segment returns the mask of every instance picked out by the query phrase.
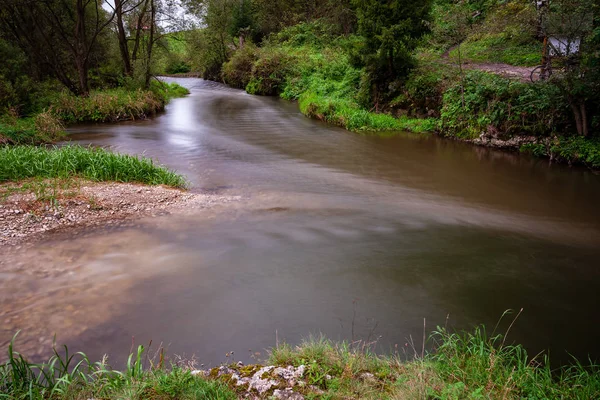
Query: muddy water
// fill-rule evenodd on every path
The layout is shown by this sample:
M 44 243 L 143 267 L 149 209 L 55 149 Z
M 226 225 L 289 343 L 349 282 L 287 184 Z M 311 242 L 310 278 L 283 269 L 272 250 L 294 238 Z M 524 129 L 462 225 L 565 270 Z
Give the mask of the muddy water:
M 549 348 L 555 360 L 567 360 L 569 355 L 600 357 L 600 305 L 600 177 L 588 171 L 430 137 L 407 135 L 379 137 L 349 133 L 302 117 L 294 104 L 253 96 L 209 82 L 189 78 L 179 81 L 191 89 L 191 96 L 171 102 L 166 113 L 152 120 L 109 125 L 80 126 L 70 131 L 75 143 L 106 146 L 118 151 L 149 156 L 186 175 L 194 191 L 242 196 L 239 202 L 209 210 L 197 210 L 110 229 L 91 230 L 55 238 L 34 249 L 11 250 L 4 260 L 20 260 L 0 277 L 4 324 L 0 333 L 0 344 L 16 329 L 24 329 L 23 346 L 41 353 L 52 335 L 97 359 L 107 352 L 118 365 L 134 343 L 162 343 L 172 355 L 194 356 L 205 365 L 225 361 L 227 352 L 235 351 L 235 359 L 245 360 L 282 340 L 295 343 L 310 334 L 323 333 L 334 339 L 377 340 L 380 350 L 420 348 L 425 318 L 427 330 L 441 324 L 465 329 L 481 322 L 493 327 L 505 309 L 525 309 L 510 332 L 509 339 L 523 343 L 533 352 Z M 499 325 L 506 330 L 508 320 Z

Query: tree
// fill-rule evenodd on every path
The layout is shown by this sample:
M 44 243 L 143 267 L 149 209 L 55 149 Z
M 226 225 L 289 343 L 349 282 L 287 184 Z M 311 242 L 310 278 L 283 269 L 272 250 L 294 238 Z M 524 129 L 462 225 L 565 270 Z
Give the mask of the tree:
M 47 69 L 74 94 L 86 96 L 89 92 L 88 74 L 91 56 L 96 46 L 99 35 L 111 22 L 114 14 L 108 14 L 101 8 L 101 0 L 0 0 L 0 25 L 28 56 L 31 61 L 37 64 L 42 69 Z
M 366 68 L 371 88 L 371 99 L 377 108 L 381 93 L 386 93 L 390 83 L 406 77 L 415 63 L 412 53 L 417 44 L 417 40 L 428 31 L 428 21 L 433 0 L 416 1 L 412 0 L 352 0 L 356 10 L 358 25 L 358 33 L 365 38 L 364 48 L 360 50 L 362 54 L 358 57 Z
M 590 120 L 588 114 L 588 109 L 590 102 L 598 101 L 598 91 L 599 87 L 598 74 L 598 38 L 597 34 L 598 24 L 598 3 L 592 0 L 553 0 L 547 2 L 543 9 L 542 28 L 545 37 L 549 38 L 550 48 L 550 54 L 562 60 L 564 68 L 550 77 L 549 83 L 557 86 L 561 91 L 572 112 L 578 135 L 589 136 Z

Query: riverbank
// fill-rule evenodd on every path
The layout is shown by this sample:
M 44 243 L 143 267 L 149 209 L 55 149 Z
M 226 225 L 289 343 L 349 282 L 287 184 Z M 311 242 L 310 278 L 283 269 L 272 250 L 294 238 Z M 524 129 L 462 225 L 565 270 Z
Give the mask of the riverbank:
M 31 112 L 26 115 L 21 115 L 18 109 L 14 108 L 5 113 L 0 115 L 0 145 L 7 144 L 11 145 L 27 144 L 32 145 L 56 142 L 65 138 L 64 126 L 69 124 L 90 122 L 94 123 L 103 122 L 115 122 L 148 118 L 163 110 L 171 99 L 189 94 L 188 90 L 178 84 L 156 81 L 152 81 L 149 89 L 119 87 L 117 88 L 92 91 L 87 97 L 79 97 L 62 90 L 52 88 L 41 94 Z
M 205 370 L 197 368 L 195 360 L 180 360 L 170 363 L 162 348 L 154 353 L 140 345 L 129 358 L 126 368 L 121 371 L 112 369 L 105 359 L 95 364 L 80 352 L 74 357 L 58 349 L 46 364 L 32 364 L 14 349 L 12 342 L 8 344 L 8 359 L 0 368 L 0 390 L 13 398 L 25 396 L 30 399 L 55 398 L 119 398 L 123 397 L 173 399 L 191 398 L 230 399 L 347 399 L 496 398 L 509 399 L 532 398 L 590 399 L 600 397 L 600 371 L 597 365 L 585 366 L 579 363 L 556 370 L 550 369 L 548 358 L 540 355 L 530 359 L 521 345 L 508 345 L 503 335 L 486 335 L 484 327 L 478 327 L 471 332 L 453 333 L 439 327 L 429 338 L 435 349 L 429 352 L 412 342 L 390 355 L 377 355 L 371 351 L 373 343 L 359 341 L 351 344 L 333 342 L 324 338 L 310 339 L 297 346 L 283 344 L 271 349 L 266 363 L 249 365 L 234 361 L 234 354 L 226 354 L 233 360 L 230 364 Z
M 600 168 L 600 144 L 593 131 L 586 137 L 576 134 L 570 109 L 558 84 L 553 81 L 525 82 L 522 75 L 515 76 L 503 74 L 503 68 L 490 68 L 490 62 L 461 64 L 450 58 L 423 49 L 416 58 L 416 66 L 403 81 L 391 84 L 394 98 L 369 99 L 369 87 L 365 85 L 369 72 L 355 65 L 356 49 L 361 44 L 358 38 L 333 33 L 333 28 L 317 21 L 288 27 L 257 46 L 250 43 L 236 50 L 222 68 L 222 78 L 228 84 L 256 95 L 275 95 L 287 100 L 297 101 L 301 112 L 305 115 L 352 131 L 388 135 L 394 131 L 409 131 L 417 133 L 434 133 L 451 139 L 473 143 L 482 146 L 514 150 L 569 164 L 581 164 L 594 169 Z
M 102 183 L 76 178 L 67 180 L 61 179 L 51 179 L 0 184 L 0 246 L 16 246 L 41 240 L 57 233 L 87 227 L 111 226 L 127 220 L 157 216 L 184 210 L 210 207 L 215 204 L 222 204 L 225 200 L 216 196 L 189 193 L 178 189 L 161 186 L 152 186 L 128 183 Z
M 0 245 L 15 245 L 36 240 L 52 232 L 75 227 L 109 224 L 136 216 L 154 215 L 182 207 L 202 207 L 211 204 L 211 197 L 183 192 L 187 182 L 182 177 L 148 159 L 111 153 L 103 149 L 84 148 L 76 146 L 69 146 L 58 148 L 48 148 L 24 146 L 0 147 Z

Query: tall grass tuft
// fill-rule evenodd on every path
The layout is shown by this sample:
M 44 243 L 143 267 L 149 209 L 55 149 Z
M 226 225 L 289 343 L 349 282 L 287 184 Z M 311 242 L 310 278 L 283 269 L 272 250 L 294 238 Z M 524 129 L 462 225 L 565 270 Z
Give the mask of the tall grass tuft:
M 48 111 L 44 111 L 31 118 L 14 119 L 7 116 L 0 118 L 0 145 L 5 144 L 30 144 L 51 143 L 63 139 L 65 135 L 63 124 L 58 118 Z
M 14 350 L 15 336 L 8 346 L 8 360 L 0 366 L 0 398 L 13 399 L 79 399 L 92 398 L 115 399 L 134 398 L 183 399 L 232 400 L 237 397 L 225 384 L 192 376 L 191 371 L 175 366 L 167 369 L 160 365 L 156 367 L 146 355 L 144 347 L 140 346 L 135 354 L 131 354 L 127 368 L 124 372 L 114 370 L 107 365 L 106 358 L 93 364 L 84 353 L 70 354 L 66 345 L 63 350 L 53 349 L 54 353 L 46 363 L 33 363 Z
M 67 178 L 75 176 L 96 181 L 135 182 L 154 185 L 165 185 L 184 189 L 186 183 L 183 177 L 161 166 L 155 164 L 152 160 L 147 158 L 113 153 L 101 148 L 86 148 L 79 146 L 54 147 L 50 148 L 29 146 L 5 146 L 0 148 L 0 182 L 13 181 L 30 178 Z
M 88 97 L 79 97 L 66 92 L 61 92 L 51 101 L 50 112 L 61 120 L 69 123 L 80 122 L 113 122 L 127 120 L 143 119 L 153 115 L 164 109 L 165 105 L 170 99 L 186 95 L 190 92 L 178 84 L 152 81 L 150 90 L 119 88 L 92 92 Z

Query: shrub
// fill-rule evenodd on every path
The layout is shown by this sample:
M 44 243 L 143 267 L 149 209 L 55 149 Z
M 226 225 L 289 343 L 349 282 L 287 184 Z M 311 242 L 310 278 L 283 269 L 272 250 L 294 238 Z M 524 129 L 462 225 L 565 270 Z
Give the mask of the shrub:
M 235 52 L 229 61 L 224 64 L 222 73 L 224 81 L 229 85 L 240 89 L 244 89 L 252 79 L 253 67 L 258 58 L 258 52 L 256 46 L 248 42 L 245 46 Z
M 31 144 L 50 143 L 62 139 L 65 135 L 63 125 L 59 119 L 49 112 L 42 112 L 34 117 L 21 119 L 13 118 L 7 115 L 0 119 L 0 144 Z
M 462 86 L 460 81 L 456 81 L 443 95 L 440 126 L 448 135 L 464 138 L 471 138 L 476 137 L 485 132 L 503 135 L 525 134 L 542 136 L 552 134 L 557 131 L 565 128 L 567 121 L 565 106 L 556 87 L 545 83 L 533 84 L 524 83 L 479 71 L 470 71 L 466 75 Z M 464 87 L 464 106 L 462 89 Z
M 186 89 L 174 83 L 152 81 L 150 90 L 130 90 L 122 88 L 91 92 L 88 97 L 78 97 L 63 91 L 54 98 L 50 109 L 53 114 L 65 122 L 112 122 L 133 119 L 142 119 L 155 114 L 163 109 L 167 101 L 174 97 L 179 97 L 189 93 Z
M 266 95 L 275 95 L 279 94 L 286 79 L 287 74 L 291 67 L 292 58 L 283 49 L 267 47 L 268 48 L 261 49 L 259 57 L 252 67 L 252 77 L 247 85 L 246 90 L 249 94 Z
M 600 139 L 592 139 L 579 136 L 573 137 L 558 137 L 543 143 L 534 143 L 523 145 L 520 150 L 538 157 L 549 157 L 550 159 L 562 161 L 572 164 L 583 164 L 592 168 L 600 168 Z

